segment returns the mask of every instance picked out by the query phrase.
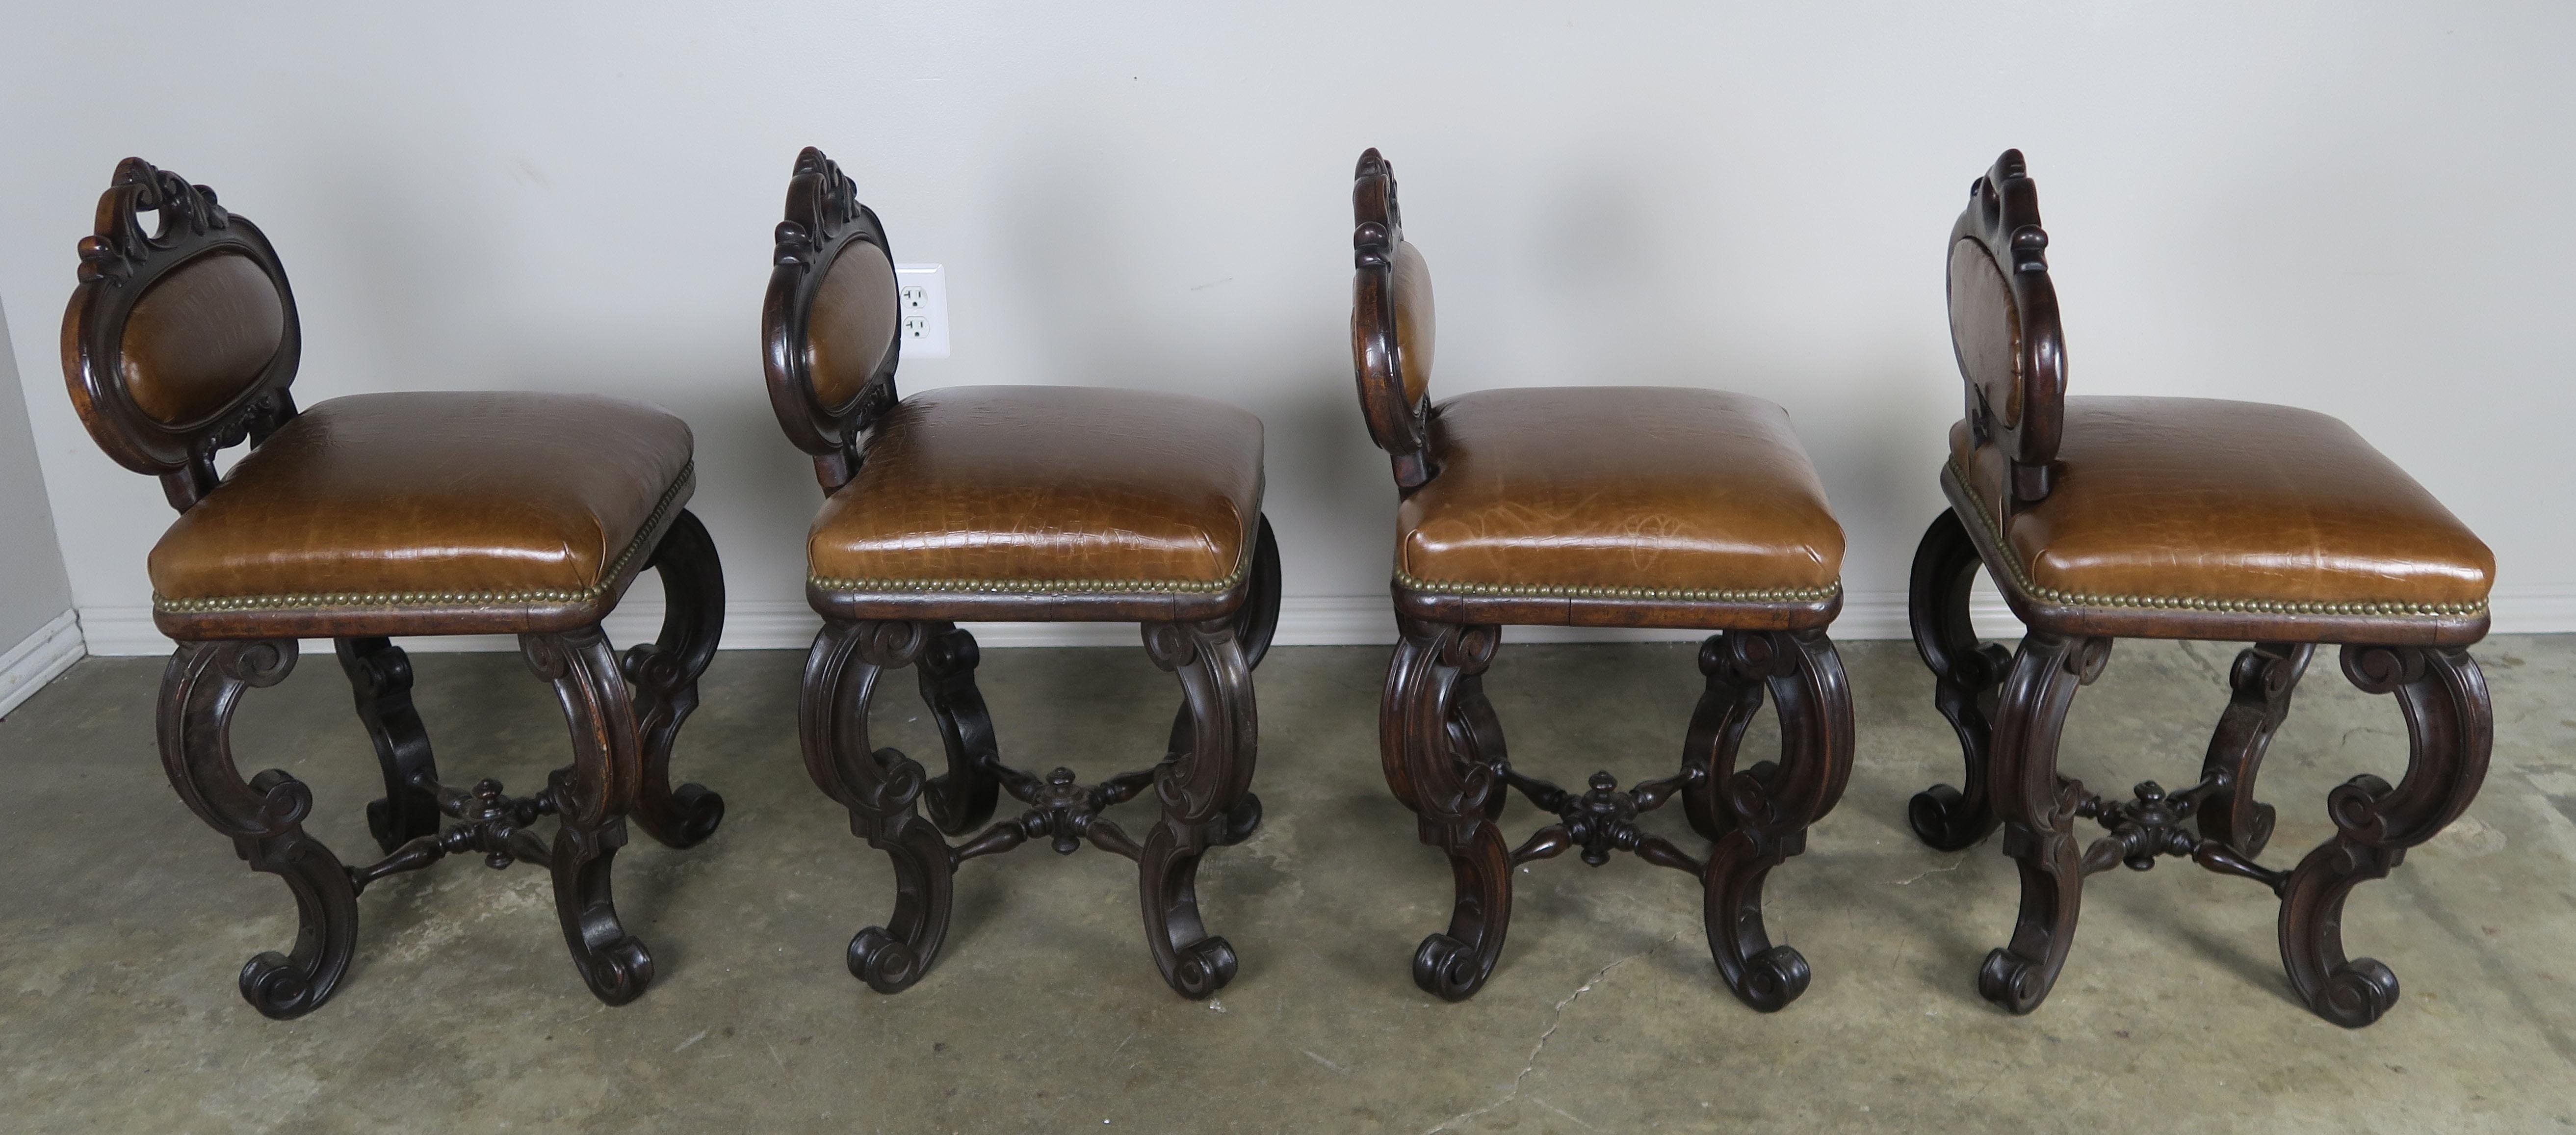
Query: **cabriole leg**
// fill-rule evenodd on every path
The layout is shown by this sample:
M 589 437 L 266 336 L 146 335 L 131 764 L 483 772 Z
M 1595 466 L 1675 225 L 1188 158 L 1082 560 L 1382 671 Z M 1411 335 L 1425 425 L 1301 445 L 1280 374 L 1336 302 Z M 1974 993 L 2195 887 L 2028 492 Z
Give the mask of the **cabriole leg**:
M 870 749 L 866 714 L 878 680 L 885 670 L 915 663 L 928 645 L 936 625 L 917 622 L 828 620 L 816 639 L 807 663 L 798 715 L 806 769 L 819 788 L 849 811 L 853 833 L 890 856 L 897 881 L 894 911 L 884 926 L 867 926 L 853 938 L 846 957 L 851 972 L 879 993 L 895 993 L 911 986 L 935 961 L 949 924 L 955 863 L 936 827 L 919 814 L 916 804 L 928 781 L 922 767 L 894 748 Z
M 1703 872 L 1705 929 L 1721 976 L 1741 1000 L 1760 1011 L 1776 1011 L 1796 999 L 1810 984 L 1809 965 L 1794 948 L 1770 943 L 1761 914 L 1762 886 L 1771 868 L 1803 850 L 1807 828 L 1835 805 L 1848 781 L 1854 745 L 1850 694 L 1837 654 L 1824 632 L 1729 632 L 1710 637 L 1703 645 L 1699 662 L 1710 683 L 1694 719 L 1685 756 L 1685 801 L 1696 827 L 1715 841 Z M 1734 765 L 1746 718 L 1759 707 L 1766 685 L 1778 709 L 1782 758 L 1739 772 Z
M 436 769 L 426 729 L 411 700 L 413 673 L 407 654 L 384 637 L 342 638 L 334 642 L 338 660 L 352 686 L 357 712 L 374 745 L 386 785 L 386 796 L 368 804 L 367 817 L 371 834 L 388 854 L 413 839 L 438 833 L 442 822 L 436 791 Z
M 574 751 L 573 765 L 551 774 L 547 796 L 560 820 L 550 860 L 560 924 L 576 968 L 597 998 L 611 1006 L 632 1002 L 654 978 L 653 960 L 643 944 L 623 928 L 614 906 L 611 876 L 615 852 L 627 842 L 623 808 L 640 774 L 639 741 L 632 700 L 607 637 L 595 625 L 568 632 L 521 634 L 521 653 L 536 676 L 552 685 L 569 725 Z
M 1448 931 L 1429 935 L 1416 950 L 1413 971 L 1417 986 L 1451 1001 L 1465 1000 L 1485 984 L 1499 958 L 1510 918 L 1512 854 L 1488 810 L 1489 798 L 1500 788 L 1491 754 L 1470 750 L 1482 731 L 1459 717 L 1461 685 L 1488 669 L 1500 643 L 1499 628 L 1403 619 L 1382 705 L 1382 758 L 1392 791 L 1417 812 L 1419 839 L 1444 851 L 1454 871 L 1455 901 Z
M 665 845 L 677 848 L 693 846 L 710 837 L 723 819 L 722 797 L 695 782 L 672 787 L 667 770 L 680 726 L 698 705 L 697 682 L 715 654 L 722 629 L 726 598 L 719 559 L 707 531 L 693 514 L 683 510 L 676 516 L 647 563 L 663 579 L 666 614 L 656 643 L 631 647 L 623 661 L 623 674 L 632 684 L 641 748 L 641 778 L 635 789 L 632 813 L 646 832 Z
M 1998 691 L 2012 658 L 1999 646 L 1979 643 L 1969 616 L 1969 597 L 1981 563 L 1975 547 L 1955 511 L 1944 511 L 1925 534 L 1914 559 L 1909 592 L 1909 617 L 1917 650 L 1936 677 L 1935 705 L 1958 734 L 1965 762 L 1963 788 L 1939 784 L 1911 799 L 1907 817 L 1916 834 L 1928 845 L 1947 852 L 1964 849 L 1984 838 L 1999 822 L 1992 797 L 1990 748 Z
M 2347 1028 L 2375 1022 L 2398 999 L 2399 985 L 2391 969 L 2373 958 L 2346 958 L 2340 926 L 2345 900 L 2360 882 L 2385 877 L 2404 860 L 2405 851 L 2429 839 L 2464 811 L 2483 782 L 2492 744 L 2492 708 L 2481 671 L 2464 649 L 2348 645 L 2342 649 L 2342 669 L 2363 691 L 2395 695 L 2409 729 L 2409 768 L 2397 786 L 2365 773 L 2330 792 L 2327 807 L 2337 833 L 2300 862 L 2284 885 L 2278 932 L 2285 966 L 2297 995 L 2318 1015 Z
M 1201 623 L 1146 623 L 1141 630 L 1146 650 L 1158 667 L 1177 676 L 1184 690 L 1191 725 L 1188 750 L 1157 769 L 1154 786 L 1163 810 L 1139 854 L 1141 898 L 1149 948 L 1167 984 L 1192 999 L 1211 996 L 1234 977 L 1238 961 L 1228 941 L 1205 930 L 1195 894 L 1195 874 L 1206 849 L 1235 837 L 1228 819 L 1248 797 L 1257 752 L 1257 719 L 1249 664 L 1230 618 Z
M 2056 769 L 2059 735 L 2077 688 L 2096 679 L 2107 662 L 2111 639 L 2027 633 L 2003 687 L 1994 724 L 1991 789 L 2004 829 L 2003 851 L 2017 862 L 2021 886 L 2020 907 L 2010 945 L 1990 952 L 1977 977 L 1982 996 L 2016 1013 L 2029 1013 L 2047 996 L 2065 962 L 2077 921 L 2084 856 L 2072 829 L 2083 791 L 2080 783 L 2060 779 Z
M 233 840 L 238 854 L 254 870 L 281 876 L 297 900 L 300 927 L 291 954 L 262 952 L 245 963 L 238 980 L 243 997 L 264 1016 L 282 1019 L 303 1016 L 329 999 L 345 974 L 355 948 L 356 889 L 340 860 L 300 826 L 313 804 L 309 789 L 284 771 L 271 769 L 243 783 L 229 748 L 229 722 L 245 689 L 274 686 L 291 672 L 299 654 L 295 639 L 182 642 L 166 668 L 155 725 L 166 776 L 185 803 L 210 826 Z

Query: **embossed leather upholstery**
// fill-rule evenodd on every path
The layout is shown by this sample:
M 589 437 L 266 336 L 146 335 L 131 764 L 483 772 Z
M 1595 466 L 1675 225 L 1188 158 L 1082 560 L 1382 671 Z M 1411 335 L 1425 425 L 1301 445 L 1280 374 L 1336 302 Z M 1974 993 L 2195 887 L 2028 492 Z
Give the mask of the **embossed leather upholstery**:
M 1392 260 L 1395 340 L 1401 364 L 1400 375 L 1406 405 L 1417 405 L 1428 392 L 1436 345 L 1435 301 L 1426 260 L 1409 241 L 1398 244 Z
M 224 408 L 262 373 L 285 339 L 285 307 L 276 287 L 254 261 L 237 253 L 216 253 L 188 262 L 155 283 L 136 303 L 123 329 L 119 364 L 138 408 L 164 424 L 194 423 Z
M 2069 397 L 2053 491 L 2006 521 L 2001 542 L 2024 577 L 2022 587 L 2059 606 L 2236 610 L 2279 614 L 2458 615 L 2482 610 L 2495 573 L 2492 552 L 2429 493 L 2342 422 L 2321 413 L 2275 405 L 2187 398 Z M 1993 533 L 2006 463 L 1994 446 L 1976 447 L 1964 420 L 1951 431 L 1952 462 L 1980 506 L 1971 522 Z
M 974 386 L 917 393 L 896 405 L 870 434 L 857 476 L 828 500 L 811 528 L 808 548 L 813 587 L 826 592 L 909 592 L 918 591 L 1221 592 L 1237 584 L 1249 563 L 1262 490 L 1263 427 L 1256 416 L 1221 403 L 1183 395 L 1080 387 Z
M 1398 582 L 1418 590 L 1505 595 L 1704 599 L 1736 597 L 1812 602 L 1836 591 L 1845 538 L 1783 409 L 1757 398 L 1702 389 L 1614 387 L 1490 390 L 1453 398 L 1434 407 L 1429 444 L 1438 472 L 1399 508 Z
M 835 409 L 846 406 L 878 371 L 893 345 L 899 318 L 896 275 L 884 252 L 869 243 L 851 243 L 836 257 L 814 298 L 807 342 L 815 394 L 824 408 Z
M 1949 264 L 1948 301 L 1954 347 L 1964 374 L 1979 390 L 1987 407 L 2005 429 L 2019 424 L 2022 416 L 2023 385 L 2019 360 L 2023 352 L 2019 315 L 2004 277 L 1983 244 L 1973 239 L 1961 239 L 1953 243 Z
M 687 424 L 647 405 L 606 397 L 523 393 L 427 392 L 358 395 L 327 401 L 306 410 L 236 464 L 219 487 L 178 518 L 151 553 L 149 571 L 165 631 L 197 615 L 288 610 L 489 607 L 504 630 L 511 611 L 546 612 L 598 605 L 602 591 L 630 575 L 650 549 L 641 543 L 688 495 L 692 440 Z

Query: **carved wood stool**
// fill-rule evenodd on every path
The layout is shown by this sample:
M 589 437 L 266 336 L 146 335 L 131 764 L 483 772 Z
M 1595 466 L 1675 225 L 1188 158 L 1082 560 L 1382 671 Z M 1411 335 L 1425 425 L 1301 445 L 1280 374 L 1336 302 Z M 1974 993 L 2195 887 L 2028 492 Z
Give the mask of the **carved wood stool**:
M 120 465 L 159 477 L 179 516 L 150 555 L 156 627 L 180 642 L 162 684 L 157 728 L 164 768 L 178 795 L 256 870 L 282 876 L 298 901 L 301 923 L 291 954 L 261 953 L 243 967 L 240 989 L 268 1017 L 300 1017 L 332 996 L 354 953 L 357 895 L 375 880 L 469 851 L 497 869 L 524 860 L 550 868 L 563 934 L 584 981 L 607 1004 L 632 1001 L 653 978 L 651 954 L 617 921 L 610 869 L 630 813 L 657 839 L 679 848 L 704 840 L 722 819 L 722 799 L 694 784 L 671 788 L 667 761 L 722 628 L 723 586 L 715 549 L 684 505 L 693 487 L 689 427 L 654 408 L 611 398 L 495 393 L 394 393 L 333 398 L 299 414 L 290 393 L 301 353 L 297 309 L 277 255 L 258 228 L 179 176 L 127 158 L 100 201 L 65 321 L 64 364 L 72 400 L 94 438 Z M 513 633 L 536 676 L 552 685 L 570 723 L 575 759 L 533 795 L 511 796 L 490 779 L 463 790 L 439 781 L 425 728 L 412 706 L 410 660 L 387 636 Z M 274 686 L 295 666 L 300 638 L 333 638 L 382 768 L 387 794 L 367 807 L 369 827 L 387 858 L 351 868 L 301 826 L 313 801 L 306 785 L 274 768 L 243 782 L 228 743 L 229 722 L 245 688 Z M 661 573 L 669 604 L 659 639 L 618 657 L 598 624 L 644 567 Z M 219 478 L 217 452 L 247 439 L 252 449 Z M 532 829 L 542 815 L 559 819 L 551 841 Z
M 1233 947 L 1203 924 L 1194 879 L 1205 851 L 1248 838 L 1261 816 L 1250 787 L 1257 750 L 1252 677 L 1278 619 L 1279 571 L 1275 541 L 1260 514 L 1263 432 L 1257 417 L 1218 403 L 1179 395 L 1068 387 L 973 387 L 896 398 L 898 291 L 883 229 L 834 162 L 808 147 L 795 164 L 763 314 L 764 360 L 774 411 L 791 441 L 811 456 L 827 499 L 809 534 L 808 600 L 826 619 L 807 662 L 799 720 L 806 765 L 818 788 L 849 811 L 853 832 L 890 856 L 898 882 L 892 916 L 857 933 L 846 955 L 850 972 L 883 994 L 907 989 L 935 962 L 950 920 L 952 875 L 964 861 L 1044 839 L 1064 855 L 1087 843 L 1137 861 L 1147 944 L 1165 981 L 1187 998 L 1211 996 L 1237 972 Z M 1159 762 L 1085 786 L 1063 767 L 1042 778 L 1004 764 L 974 676 L 978 646 L 959 620 L 1140 622 L 1147 655 L 1179 679 L 1185 698 Z M 867 708 L 884 671 L 913 665 L 944 742 L 948 771 L 934 778 L 904 753 L 868 743 Z M 1100 813 L 1152 789 L 1162 810 L 1140 841 Z M 1002 791 L 1027 807 L 952 847 L 940 833 L 963 835 L 990 820 Z
M 1403 236 L 1392 169 L 1372 148 L 1357 164 L 1353 349 L 1361 404 L 1375 443 L 1390 454 L 1402 501 L 1393 593 L 1401 630 L 1381 706 L 1381 754 L 1390 789 L 1419 818 L 1419 838 L 1449 857 L 1457 891 L 1449 930 L 1426 937 L 1413 958 L 1416 984 L 1453 1002 L 1475 994 L 1499 960 L 1511 910 L 1513 868 L 1575 849 L 1597 867 L 1617 849 L 1700 878 L 1707 934 L 1722 979 L 1753 1008 L 1781 1009 L 1809 985 L 1809 966 L 1793 948 L 1768 940 L 1759 905 L 1768 870 L 1803 850 L 1806 828 L 1833 808 L 1849 776 L 1854 735 L 1848 686 L 1825 628 L 1840 609 L 1843 535 L 1782 409 L 1746 396 L 1695 389 L 1563 388 L 1483 391 L 1432 404 L 1427 395 L 1434 343 L 1433 297 L 1425 260 Z M 1508 761 L 1499 722 L 1480 685 L 1507 624 L 1713 629 L 1698 655 L 1708 685 L 1689 727 L 1679 772 L 1623 790 L 1603 771 L 1578 793 L 1521 773 Z M 1636 816 L 1679 797 L 1692 828 L 1713 843 L 1705 861 L 1636 826 Z M 1768 691 L 1780 717 L 1782 755 L 1739 771 L 1736 748 Z M 1557 819 L 1513 850 L 1496 825 L 1514 789 Z
M 1928 845 L 1962 850 L 2002 825 L 2004 852 L 2019 863 L 2022 903 L 2010 945 L 1990 952 L 1977 978 L 1981 994 L 2014 1012 L 2029 1012 L 2047 996 L 2069 953 L 2083 877 L 2121 864 L 2144 871 L 2165 855 L 2264 883 L 2281 899 L 2278 940 L 2294 992 L 2316 1013 L 2347 1028 L 2371 1024 L 2395 1002 L 2399 985 L 2382 962 L 2346 957 L 2339 928 L 2344 902 L 2357 883 L 2381 877 L 2468 807 L 2486 772 L 2493 728 L 2487 686 L 2466 648 L 2485 636 L 2494 559 L 2488 549 L 2424 489 L 2337 419 L 2288 407 L 2190 398 L 2065 397 L 2063 343 L 2033 184 L 2018 151 L 2007 151 L 1973 187 L 1948 248 L 1948 313 L 1968 401 L 1940 481 L 1952 505 L 1927 532 L 1913 564 L 1910 601 L 1914 640 L 1936 679 L 1936 705 L 1957 731 L 1967 760 L 1964 787 L 1937 786 L 1912 799 L 1910 823 Z M 2056 772 L 2059 733 L 2077 688 L 2096 679 L 2116 637 L 2252 641 L 2231 669 L 2232 694 L 2195 785 L 2170 792 L 2148 781 L 2126 800 L 2100 796 Z M 2253 795 L 2259 763 L 2318 644 L 2340 644 L 2342 672 L 2365 692 L 2395 694 L 2412 739 L 2409 769 L 2396 787 L 2365 773 L 2328 794 L 2335 835 L 2287 871 L 2258 864 L 2276 813 Z M 1981 564 L 2028 629 L 2016 655 L 1978 642 L 1968 618 L 1968 593 Z M 2109 831 L 2086 846 L 2075 836 L 2079 817 Z

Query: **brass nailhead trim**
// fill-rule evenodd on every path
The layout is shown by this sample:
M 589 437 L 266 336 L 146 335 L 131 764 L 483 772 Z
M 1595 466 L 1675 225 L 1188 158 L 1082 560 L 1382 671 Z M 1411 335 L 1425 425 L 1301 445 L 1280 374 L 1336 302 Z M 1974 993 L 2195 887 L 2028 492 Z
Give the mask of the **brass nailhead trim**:
M 1395 574 L 1397 581 L 1412 590 L 1468 596 L 1526 598 L 1583 598 L 1715 602 L 1816 602 L 1836 597 L 1842 590 L 1839 580 L 1827 586 L 1801 589 L 1742 590 L 1706 589 L 1674 589 L 1588 585 L 1521 585 L 1422 580 L 1398 567 Z
M 2067 606 L 2194 610 L 2215 612 L 2290 615 L 2472 616 L 2487 611 L 2488 601 L 2430 604 L 2383 601 L 2296 601 L 2141 595 L 2104 595 L 2063 591 L 2038 585 L 2028 577 L 2026 568 L 2008 542 L 1997 534 L 2002 524 L 1987 514 L 1984 500 L 1953 454 L 1946 463 L 1951 473 L 1981 507 L 1969 511 L 1990 543 L 2002 553 L 2015 585 L 2033 596 Z
M 1248 542 L 1236 568 L 1225 578 L 1213 582 L 1197 581 L 1127 579 L 880 579 L 838 578 L 809 574 L 808 585 L 828 592 L 956 592 L 1002 594 L 1092 593 L 1172 593 L 1213 594 L 1231 590 L 1248 576 L 1256 547 Z
M 644 525 L 594 586 L 578 591 L 536 589 L 515 591 L 342 593 L 215 597 L 196 599 L 170 599 L 154 594 L 155 611 L 170 613 L 201 613 L 264 610 L 405 607 L 437 607 L 539 603 L 588 603 L 600 597 L 612 582 L 622 577 L 628 564 L 643 551 L 645 538 L 655 532 L 684 490 L 694 483 L 693 460 L 662 496 Z

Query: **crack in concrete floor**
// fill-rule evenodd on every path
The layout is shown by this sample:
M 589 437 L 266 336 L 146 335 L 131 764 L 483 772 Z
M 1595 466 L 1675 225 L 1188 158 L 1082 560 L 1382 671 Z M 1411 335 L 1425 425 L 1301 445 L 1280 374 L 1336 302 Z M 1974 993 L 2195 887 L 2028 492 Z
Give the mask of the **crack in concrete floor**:
M 1491 1103 L 1455 1116 L 1426 1131 L 1423 1135 L 1435 1135 L 1508 1104 L 1519 1097 L 1525 1081 L 1534 1071 L 1541 1055 L 1560 1026 L 1567 1010 L 1616 968 L 1659 951 L 1680 938 L 1684 931 L 1677 932 L 1647 949 L 1614 960 L 1602 967 L 1554 1007 L 1548 1023 L 1531 1049 L 1528 1060 L 1515 1076 L 1505 1094 Z M 1589 1128 L 1589 1124 L 1541 1101 L 1543 1106 Z

